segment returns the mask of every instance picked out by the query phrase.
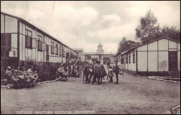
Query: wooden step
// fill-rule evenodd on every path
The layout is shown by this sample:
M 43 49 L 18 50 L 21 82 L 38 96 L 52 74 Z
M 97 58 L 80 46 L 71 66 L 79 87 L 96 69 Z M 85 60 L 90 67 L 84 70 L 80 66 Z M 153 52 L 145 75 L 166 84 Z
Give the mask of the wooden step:
M 172 76 L 178 76 L 176 77 L 180 76 L 180 72 L 178 71 L 169 71 L 169 75 Z

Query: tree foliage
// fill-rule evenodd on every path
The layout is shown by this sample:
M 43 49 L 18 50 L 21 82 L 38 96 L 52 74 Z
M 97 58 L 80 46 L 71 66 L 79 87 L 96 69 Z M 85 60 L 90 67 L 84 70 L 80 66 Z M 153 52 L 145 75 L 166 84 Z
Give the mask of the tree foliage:
M 148 42 L 152 40 L 161 38 L 162 37 L 167 37 L 175 40 L 180 41 L 180 30 L 173 26 L 171 27 L 166 26 L 162 28 L 161 29 L 158 23 L 157 24 L 157 19 L 154 15 L 154 13 L 149 10 L 146 14 L 145 16 L 140 18 L 140 25 L 135 29 L 136 31 L 136 37 L 142 44 Z M 127 50 L 128 50 L 133 47 L 140 44 L 140 43 L 134 41 L 128 40 L 127 41 L 126 37 L 122 37 L 124 38 L 120 41 L 118 50 L 117 54 L 118 54 Z
M 134 46 L 139 45 L 139 43 L 131 40 L 128 40 L 124 37 L 123 37 L 119 44 L 118 51 L 118 53 L 120 53 L 130 49 L 131 48 L 136 47 Z
M 160 28 L 158 24 L 157 23 L 157 19 L 151 11 L 150 9 L 145 16 L 146 17 L 141 17 L 140 20 L 140 24 L 136 29 L 136 38 L 137 38 L 143 43 L 144 43 L 152 39 L 153 39 L 157 38 L 159 34 L 157 33 L 160 33 Z
M 162 28 L 159 27 L 159 24 L 157 24 L 157 19 L 151 11 L 150 9 L 146 14 L 145 17 L 141 17 L 140 20 L 140 24 L 136 29 L 136 38 L 140 40 L 143 43 L 149 42 L 150 40 L 157 39 L 161 37 L 168 37 L 175 40 L 180 41 L 180 30 L 175 27 L 170 27 L 166 26 Z
M 180 30 L 173 26 L 171 27 L 166 26 L 162 28 L 161 31 L 161 36 L 164 37 L 168 37 L 175 40 L 180 41 Z

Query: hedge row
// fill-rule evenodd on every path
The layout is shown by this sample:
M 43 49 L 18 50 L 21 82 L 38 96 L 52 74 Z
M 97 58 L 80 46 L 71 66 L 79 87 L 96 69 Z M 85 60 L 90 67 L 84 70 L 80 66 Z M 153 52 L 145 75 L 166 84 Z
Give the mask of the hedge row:
M 20 62 L 16 61 L 17 63 L 8 62 L 4 61 L 1 60 L 1 79 L 4 79 L 5 77 L 5 71 L 7 67 L 8 66 L 12 66 L 10 67 L 17 68 L 18 66 L 20 67 L 24 66 L 26 70 L 32 66 L 33 65 L 39 76 L 39 80 L 42 81 L 54 80 L 57 76 L 56 71 L 58 67 L 61 64 L 59 63 L 48 63 L 50 62 L 44 63 L 34 62 L 18 61 Z M 79 65 L 82 66 L 84 65 L 84 62 L 80 62 Z

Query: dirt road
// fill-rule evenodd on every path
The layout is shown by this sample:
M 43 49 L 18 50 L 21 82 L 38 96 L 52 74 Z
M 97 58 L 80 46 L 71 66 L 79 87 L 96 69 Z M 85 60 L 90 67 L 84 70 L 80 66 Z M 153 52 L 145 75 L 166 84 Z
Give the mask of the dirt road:
M 119 75 L 119 83 L 118 85 L 111 83 L 106 80 L 105 79 L 101 85 L 93 84 L 87 84 L 82 81 L 82 77 L 77 78 L 69 77 L 69 81 L 65 82 L 58 81 L 50 83 L 42 84 L 39 85 L 34 88 L 28 89 L 1 89 L 1 113 L 20 113 L 26 111 L 32 113 L 47 111 L 55 113 L 55 112 L 60 113 L 67 111 L 72 113 L 85 112 L 105 114 L 164 114 L 169 113 L 171 107 L 178 105 L 180 105 L 180 84 L 172 83 L 167 82 L 148 79 L 144 77 L 138 77 L 130 75 L 125 73 L 125 75 Z M 115 77 L 113 78 L 114 82 L 115 82 Z

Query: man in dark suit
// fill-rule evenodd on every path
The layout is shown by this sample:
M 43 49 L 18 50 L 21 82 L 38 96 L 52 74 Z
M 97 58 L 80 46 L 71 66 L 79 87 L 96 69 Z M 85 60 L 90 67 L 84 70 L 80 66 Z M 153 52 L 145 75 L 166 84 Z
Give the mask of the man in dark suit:
M 101 76 L 102 78 L 101 74 L 102 76 L 101 72 L 101 68 L 100 61 L 96 61 L 96 65 L 95 63 L 94 67 L 93 71 L 94 69 L 93 73 L 94 71 L 94 75 L 92 83 L 93 85 L 94 83 L 96 80 L 96 78 L 99 85 L 101 82 Z
M 87 61 L 86 64 L 84 68 L 86 68 L 84 70 L 84 74 L 86 77 L 86 83 L 90 82 L 89 81 L 88 77 L 90 73 L 89 70 L 89 63 Z
M 89 77 L 89 82 L 91 82 L 93 75 L 94 71 L 93 73 L 94 69 L 93 71 L 94 64 L 90 64 L 90 69 L 89 67 L 90 72 Z
M 116 77 L 116 83 L 114 84 L 118 84 L 119 78 L 118 79 L 119 69 L 118 62 L 116 60 L 114 70 Z

